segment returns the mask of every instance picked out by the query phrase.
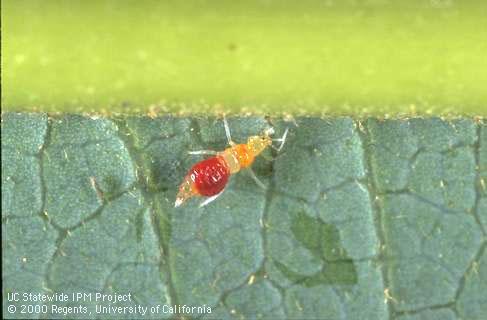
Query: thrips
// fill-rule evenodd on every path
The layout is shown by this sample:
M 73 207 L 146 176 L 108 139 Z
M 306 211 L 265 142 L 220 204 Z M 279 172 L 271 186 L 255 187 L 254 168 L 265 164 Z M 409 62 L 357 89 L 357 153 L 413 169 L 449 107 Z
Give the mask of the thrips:
M 287 128 L 282 137 L 278 139 L 272 139 L 271 136 L 274 132 L 273 128 L 267 129 L 262 135 L 252 136 L 248 138 L 247 143 L 241 144 L 237 144 L 232 140 L 229 127 L 225 117 L 223 118 L 226 136 L 229 144 L 229 147 L 222 151 L 204 150 L 192 151 L 188 154 L 197 155 L 210 155 L 212 156 L 195 164 L 188 172 L 179 188 L 174 207 L 178 207 L 191 197 L 198 196 L 208 197 L 200 205 L 200 207 L 204 206 L 215 200 L 222 194 L 230 176 L 244 169 L 248 170 L 251 176 L 259 186 L 265 188 L 264 184 L 260 181 L 250 167 L 254 161 L 256 156 L 263 152 L 267 147 L 271 147 L 279 151 L 283 148 L 288 132 Z M 279 148 L 272 145 L 274 140 L 280 142 Z

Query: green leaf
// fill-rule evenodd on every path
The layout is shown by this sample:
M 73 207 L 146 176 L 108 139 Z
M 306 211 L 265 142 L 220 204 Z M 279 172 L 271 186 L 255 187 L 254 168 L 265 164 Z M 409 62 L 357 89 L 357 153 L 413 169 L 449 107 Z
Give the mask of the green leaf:
M 366 1 L 266 1 L 258 0 L 236 1 L 215 0 L 159 1 L 76 1 L 2 0 L 2 107 L 11 111 L 78 112 L 128 112 L 137 114 L 157 111 L 224 112 L 297 112 L 309 114 L 379 114 L 415 113 L 426 114 L 455 113 L 487 116 L 487 59 L 487 30 L 485 22 L 486 1 L 419 0 L 395 1 L 370 0 Z
M 244 171 L 234 176 L 221 197 L 204 208 L 198 208 L 199 199 L 193 199 L 180 208 L 173 208 L 177 187 L 189 168 L 202 157 L 187 155 L 188 150 L 225 148 L 227 144 L 222 121 L 214 118 L 149 117 L 127 116 L 107 118 L 66 115 L 4 113 L 2 117 L 2 180 L 3 316 L 9 318 L 85 318 L 326 319 L 482 319 L 486 313 L 487 254 L 486 249 L 487 209 L 487 123 L 466 118 L 447 120 L 437 118 L 392 120 L 337 118 L 297 118 L 296 122 L 256 117 L 234 117 L 229 119 L 234 140 L 241 142 L 273 125 L 279 135 L 289 126 L 290 132 L 284 150 L 279 155 L 269 151 L 265 156 L 277 156 L 273 162 L 258 157 L 252 168 L 268 188 L 260 189 Z M 177 307 L 174 313 L 146 314 L 95 314 L 96 306 L 109 304 L 91 300 L 45 303 L 48 313 L 8 314 L 7 307 L 14 304 L 19 311 L 23 302 L 10 302 L 4 297 L 13 292 L 54 293 L 131 293 L 132 301 L 112 303 L 113 306 L 205 306 L 211 308 L 211 314 L 190 314 Z M 66 307 L 83 306 L 89 313 L 63 314 L 53 312 L 52 304 Z

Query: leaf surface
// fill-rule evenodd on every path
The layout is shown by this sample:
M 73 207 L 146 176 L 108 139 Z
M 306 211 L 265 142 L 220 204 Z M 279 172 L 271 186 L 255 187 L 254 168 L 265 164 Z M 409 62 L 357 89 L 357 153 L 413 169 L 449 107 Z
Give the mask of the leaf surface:
M 205 208 L 198 208 L 198 198 L 177 209 L 172 207 L 178 186 L 190 166 L 202 158 L 186 154 L 189 150 L 208 149 L 222 150 L 227 145 L 222 121 L 214 118 L 136 117 L 93 118 L 76 115 L 48 116 L 44 114 L 2 114 L 2 198 L 3 296 L 10 292 L 63 293 L 132 293 L 133 301 L 116 305 L 179 305 L 211 307 L 212 314 L 187 314 L 180 310 L 173 313 L 147 314 L 142 318 L 267 319 L 481 319 L 486 313 L 487 256 L 485 252 L 487 221 L 487 124 L 469 119 L 443 120 L 438 118 L 398 120 L 335 118 L 297 118 L 296 123 L 257 117 L 229 118 L 234 140 L 241 142 L 273 125 L 279 135 L 289 126 L 290 132 L 284 149 L 272 162 L 259 157 L 252 167 L 267 189 L 260 189 L 245 171 L 233 176 L 223 195 Z M 65 306 L 82 305 L 93 313 L 73 315 L 80 318 L 118 318 L 122 316 L 95 314 L 96 301 L 70 302 Z M 32 318 L 65 317 L 51 312 L 51 304 L 47 314 L 30 314 Z M 8 314 L 5 308 L 12 303 L 4 299 L 4 316 L 23 318 L 30 315 Z M 138 318 L 142 315 L 125 314 L 125 318 Z

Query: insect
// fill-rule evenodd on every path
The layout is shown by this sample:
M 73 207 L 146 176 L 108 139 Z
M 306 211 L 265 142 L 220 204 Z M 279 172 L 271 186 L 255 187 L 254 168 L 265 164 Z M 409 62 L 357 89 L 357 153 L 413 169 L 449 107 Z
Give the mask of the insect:
M 222 194 L 230 176 L 238 172 L 243 169 L 247 170 L 251 176 L 259 186 L 265 189 L 265 185 L 260 181 L 250 167 L 254 161 L 256 156 L 263 152 L 267 147 L 271 147 L 278 151 L 280 151 L 284 145 L 288 132 L 287 128 L 282 137 L 278 139 L 272 139 L 271 136 L 274 132 L 273 128 L 268 128 L 262 135 L 250 136 L 245 144 L 237 144 L 232 140 L 229 127 L 225 117 L 223 119 L 225 131 L 229 146 L 224 150 L 219 152 L 211 150 L 190 151 L 189 154 L 196 155 L 210 155 L 212 156 L 195 164 L 188 172 L 179 188 L 174 207 L 178 207 L 191 197 L 196 196 L 209 197 L 201 203 L 200 207 L 204 206 L 215 200 Z M 273 146 L 272 141 L 280 141 L 279 147 Z

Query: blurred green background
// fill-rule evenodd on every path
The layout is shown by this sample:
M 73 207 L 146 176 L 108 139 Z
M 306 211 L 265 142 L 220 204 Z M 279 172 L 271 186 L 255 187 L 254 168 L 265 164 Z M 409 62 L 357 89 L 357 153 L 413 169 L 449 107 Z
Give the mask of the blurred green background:
M 211 111 L 245 111 L 346 114 L 449 113 L 487 115 L 487 1 L 477 1 L 278 1 L 48 1 L 2 0 L 2 108 L 8 110 L 146 112 L 164 106 L 161 110 L 198 112 Z

